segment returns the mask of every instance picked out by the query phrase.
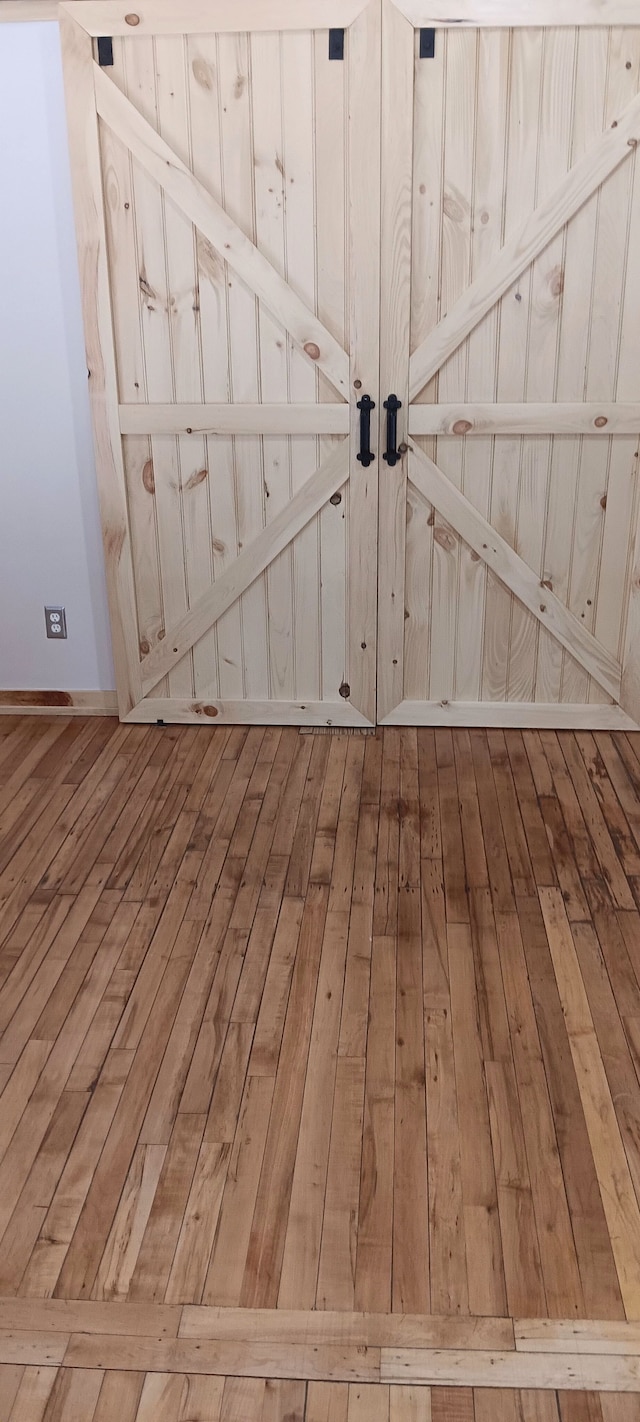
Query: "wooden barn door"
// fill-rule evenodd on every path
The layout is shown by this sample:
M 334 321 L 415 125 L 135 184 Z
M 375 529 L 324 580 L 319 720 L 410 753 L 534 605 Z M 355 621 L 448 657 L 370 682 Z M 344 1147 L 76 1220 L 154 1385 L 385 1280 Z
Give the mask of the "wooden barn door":
M 375 720 L 377 468 L 357 461 L 358 391 L 378 403 L 380 30 L 379 0 L 146 0 L 138 14 L 135 0 L 76 0 L 61 7 L 63 51 L 91 389 L 120 711 L 123 719 L 367 725 Z
M 467 0 L 438 4 L 435 30 L 425 0 L 383 0 L 381 401 L 391 392 L 401 400 L 397 439 L 409 449 L 396 463 L 380 463 L 379 632 L 378 717 L 388 723 L 591 726 L 627 725 L 640 721 L 639 551 L 636 547 L 640 411 L 640 29 L 615 27 L 640 13 L 634 4 L 597 6 L 589 0 L 536 4 Z M 606 11 L 614 27 L 596 23 Z

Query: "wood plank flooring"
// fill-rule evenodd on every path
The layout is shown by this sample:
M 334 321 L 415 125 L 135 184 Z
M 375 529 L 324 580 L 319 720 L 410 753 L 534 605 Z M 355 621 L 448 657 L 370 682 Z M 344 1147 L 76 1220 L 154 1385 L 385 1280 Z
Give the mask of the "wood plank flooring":
M 295 729 L 120 726 L 109 719 L 0 717 L 0 1419 L 174 1422 L 370 1422 L 640 1422 L 640 738 L 624 734 L 388 729 L 373 736 L 300 735 Z

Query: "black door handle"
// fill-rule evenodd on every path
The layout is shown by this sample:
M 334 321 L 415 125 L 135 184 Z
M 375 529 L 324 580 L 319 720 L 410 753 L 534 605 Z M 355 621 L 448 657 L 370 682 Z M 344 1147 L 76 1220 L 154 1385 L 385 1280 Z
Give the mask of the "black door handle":
M 401 454 L 397 447 L 397 413 L 402 407 L 402 403 L 395 394 L 390 394 L 388 399 L 384 401 L 384 408 L 387 412 L 386 449 L 383 458 L 391 468 L 399 461 Z
M 375 409 L 375 403 L 366 393 L 357 403 L 357 408 L 360 412 L 360 450 L 357 456 L 358 461 L 365 467 L 369 466 L 375 457 L 370 447 L 370 435 L 371 411 Z

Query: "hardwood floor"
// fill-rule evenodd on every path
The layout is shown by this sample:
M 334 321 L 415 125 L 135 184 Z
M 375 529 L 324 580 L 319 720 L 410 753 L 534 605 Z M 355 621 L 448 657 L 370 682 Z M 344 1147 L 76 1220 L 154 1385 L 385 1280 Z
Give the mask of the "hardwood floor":
M 300 735 L 293 729 L 120 726 L 111 720 L 3 717 L 0 725 L 0 1422 L 135 1422 L 383 1422 L 640 1422 L 640 737 L 616 734 L 388 729 L 375 735 Z

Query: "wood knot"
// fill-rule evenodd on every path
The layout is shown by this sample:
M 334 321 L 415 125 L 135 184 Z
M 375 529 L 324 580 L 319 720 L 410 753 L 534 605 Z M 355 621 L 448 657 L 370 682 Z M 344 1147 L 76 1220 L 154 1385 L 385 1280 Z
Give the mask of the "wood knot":
M 206 705 L 202 707 L 202 713 L 208 717 L 213 718 L 217 717 L 219 714 L 218 708 L 213 705 Z
M 140 654 L 145 657 L 150 651 L 150 645 L 147 639 L 141 639 L 139 646 Z
M 208 90 L 212 90 L 214 85 L 214 72 L 210 63 L 200 56 L 196 56 L 192 63 L 192 72 L 197 83 L 202 87 Z
M 155 493 L 155 481 L 153 461 L 149 459 L 144 464 L 142 472 L 142 480 L 145 490 L 152 495 Z
M 472 429 L 472 422 L 464 419 L 460 419 L 455 421 L 452 427 L 452 432 L 457 435 L 465 435 Z
M 434 529 L 434 539 L 446 552 L 453 552 L 456 546 L 456 540 L 452 532 L 447 527 L 439 526 Z
M 206 480 L 208 476 L 208 471 L 205 467 L 192 474 L 186 483 L 185 488 L 187 490 L 195 488 Z
M 608 421 L 607 417 L 603 416 L 599 416 L 595 418 L 594 423 L 595 427 L 599 428 L 603 428 L 607 425 Z
M 307 342 L 304 346 L 305 353 L 314 361 L 319 359 L 320 355 L 320 349 L 316 343 L 312 342 Z
M 348 699 L 350 696 L 350 685 L 345 681 L 339 686 L 339 695 L 344 699 Z
M 443 210 L 446 216 L 451 220 L 455 222 L 462 222 L 464 215 L 464 210 L 462 204 L 454 198 L 452 194 L 445 194 L 443 201 Z
M 127 24 L 133 27 L 137 26 L 140 22 L 140 16 L 134 13 L 127 13 L 124 18 Z
M 549 274 L 549 286 L 552 296 L 557 297 L 561 297 L 564 286 L 564 270 L 559 264 L 553 268 Z

